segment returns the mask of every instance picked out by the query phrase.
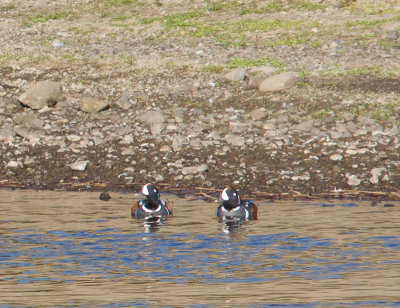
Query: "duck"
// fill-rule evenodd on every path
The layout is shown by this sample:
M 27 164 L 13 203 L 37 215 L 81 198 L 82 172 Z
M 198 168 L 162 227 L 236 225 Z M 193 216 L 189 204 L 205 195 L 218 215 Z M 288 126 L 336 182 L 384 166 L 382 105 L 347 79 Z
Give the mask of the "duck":
M 155 217 L 160 217 L 172 215 L 173 212 L 172 207 L 169 203 L 164 200 L 160 199 L 160 193 L 158 189 L 154 183 L 148 183 L 143 186 L 141 190 L 141 194 L 147 198 L 145 198 L 140 200 L 132 206 L 131 211 L 131 217 L 140 219 L 145 218 L 150 216 Z
M 238 191 L 230 187 L 226 187 L 221 193 L 221 198 L 223 201 L 218 207 L 216 212 L 216 216 L 221 220 L 233 219 L 236 220 L 256 220 L 257 218 L 258 207 L 251 201 L 247 200 L 242 200 L 239 195 Z

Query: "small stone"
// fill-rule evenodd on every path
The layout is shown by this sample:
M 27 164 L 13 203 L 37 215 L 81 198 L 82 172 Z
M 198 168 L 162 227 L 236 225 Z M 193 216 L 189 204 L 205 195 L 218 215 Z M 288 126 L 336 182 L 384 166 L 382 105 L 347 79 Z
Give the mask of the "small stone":
M 260 109 L 256 109 L 250 112 L 250 114 L 249 114 L 251 119 L 254 120 L 259 120 L 264 119 L 267 115 L 267 114 L 263 108 L 258 108 Z
M 348 184 L 352 186 L 358 186 L 361 182 L 361 180 L 355 175 L 346 175 L 347 181 Z
M 182 173 L 183 175 L 187 175 L 199 173 L 203 172 L 208 171 L 208 165 L 206 164 L 200 164 L 202 165 L 186 167 L 182 168 Z
M 245 138 L 242 136 L 230 134 L 229 134 L 225 136 L 225 140 L 230 144 L 234 146 L 244 146 L 245 142 Z
M 259 91 L 264 92 L 269 92 L 280 91 L 288 89 L 294 86 L 299 76 L 299 74 L 295 72 L 285 72 L 274 76 L 272 76 L 262 81 L 259 86 Z
M 125 90 L 121 95 L 121 97 L 114 103 L 120 108 L 126 110 L 130 109 L 132 107 L 132 103 L 130 98 L 130 94 L 128 90 Z
M 336 161 L 341 161 L 343 158 L 341 154 L 333 154 L 335 155 L 331 155 L 330 158 L 331 160 Z
M 160 148 L 160 152 L 171 152 L 171 148 L 167 145 L 162 145 Z
M 99 197 L 100 200 L 105 201 L 109 201 L 111 198 L 110 194 L 106 191 L 105 191 L 101 193 Z
M 153 174 L 152 177 L 156 182 L 161 182 L 165 180 L 163 179 L 165 179 L 163 175 L 159 174 Z
M 88 161 L 86 160 L 84 161 L 77 161 L 72 164 L 71 164 L 70 168 L 73 170 L 78 171 L 84 171 L 86 168 L 88 164 Z
M 9 161 L 5 167 L 7 168 L 14 169 L 19 168 L 23 168 L 23 166 L 22 162 L 14 160 L 10 161 Z
M 134 143 L 134 136 L 132 135 L 125 135 L 122 140 L 122 142 L 126 144 L 130 144 Z
M 97 113 L 106 109 L 109 107 L 109 103 L 98 99 L 93 97 L 82 97 L 81 100 L 80 110 L 89 113 Z
M 369 181 L 370 183 L 375 185 L 379 184 L 379 178 L 381 177 L 382 173 L 386 171 L 387 169 L 383 167 L 379 167 L 381 168 L 373 168 L 370 172 L 372 176 L 370 177 Z
M 8 126 L 4 126 L 4 127 L 0 129 L 0 140 L 3 141 L 8 142 L 12 142 L 14 140 L 15 134 L 14 130 L 10 127 Z
M 164 129 L 166 125 L 165 122 L 165 118 L 163 112 L 160 110 L 151 110 L 139 116 L 139 120 L 146 123 L 150 126 L 150 130 L 153 135 L 159 135 Z
M 18 97 L 18 101 L 27 106 L 33 109 L 41 109 L 41 108 L 54 106 L 61 98 L 62 87 L 60 82 L 46 81 L 40 81 L 30 88 L 28 90 Z

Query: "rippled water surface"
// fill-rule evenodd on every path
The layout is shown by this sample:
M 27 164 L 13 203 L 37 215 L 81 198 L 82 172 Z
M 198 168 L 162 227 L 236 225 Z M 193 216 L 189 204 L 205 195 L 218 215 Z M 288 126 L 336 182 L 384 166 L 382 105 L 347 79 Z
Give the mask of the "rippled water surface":
M 85 306 L 89 307 L 164 306 L 218 307 L 225 306 L 268 307 L 297 307 L 400 306 L 400 203 L 396 202 L 311 201 L 259 202 L 259 220 L 232 227 L 221 224 L 214 217 L 217 204 L 194 200 L 179 199 L 167 196 L 174 204 L 175 215 L 160 222 L 146 222 L 130 218 L 130 205 L 139 198 L 134 194 L 113 194 L 109 202 L 100 201 L 97 193 L 40 192 L 0 191 L 0 306 Z

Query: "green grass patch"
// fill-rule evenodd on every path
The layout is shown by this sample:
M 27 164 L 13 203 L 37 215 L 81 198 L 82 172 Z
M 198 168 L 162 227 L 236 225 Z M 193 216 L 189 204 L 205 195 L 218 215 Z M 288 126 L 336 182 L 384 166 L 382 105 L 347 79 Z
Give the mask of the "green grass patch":
M 98 5 L 100 5 L 107 8 L 111 8 L 126 5 L 130 5 L 135 4 L 139 1 L 137 0 L 97 0 L 94 2 Z
M 239 2 L 237 0 L 231 1 L 223 1 L 225 0 L 219 1 L 206 0 L 206 9 L 209 11 L 218 12 L 226 9 L 230 9 L 235 8 L 240 6 Z
M 225 68 L 223 66 L 210 64 L 208 65 L 207 65 L 201 69 L 202 72 L 219 73 Z
M 69 17 L 73 15 L 73 12 L 68 10 L 64 10 L 55 12 L 52 13 L 48 13 L 44 12 L 36 14 L 30 17 L 29 20 L 34 23 L 44 23 L 50 20 L 57 20 Z
M 299 10 L 304 11 L 311 11 L 324 10 L 329 6 L 326 4 L 320 4 L 314 3 L 307 1 L 298 1 L 300 2 L 295 2 L 289 5 L 290 8 Z

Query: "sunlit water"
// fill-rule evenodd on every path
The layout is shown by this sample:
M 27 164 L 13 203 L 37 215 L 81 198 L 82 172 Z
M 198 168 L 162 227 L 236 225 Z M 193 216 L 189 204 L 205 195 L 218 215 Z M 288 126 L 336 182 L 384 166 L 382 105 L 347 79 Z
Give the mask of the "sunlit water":
M 174 202 L 175 215 L 160 222 L 145 222 L 130 218 L 130 205 L 139 198 L 134 194 L 113 194 L 109 202 L 100 201 L 96 193 L 37 192 L 0 191 L 0 307 L 65 306 L 107 307 L 148 306 L 224 307 L 233 306 L 258 307 L 376 307 L 400 306 L 400 203 L 396 202 L 304 201 L 259 202 L 259 220 L 247 222 L 232 228 L 219 223 L 214 216 L 217 204 L 196 200 L 178 199 L 171 196 L 165 197 Z

